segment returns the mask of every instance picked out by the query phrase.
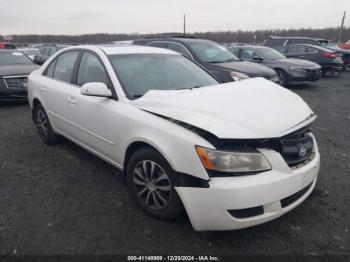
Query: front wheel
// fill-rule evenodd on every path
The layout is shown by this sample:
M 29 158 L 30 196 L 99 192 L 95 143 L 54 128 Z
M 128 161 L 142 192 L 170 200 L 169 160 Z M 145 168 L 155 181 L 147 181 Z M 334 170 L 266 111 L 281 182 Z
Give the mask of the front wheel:
M 57 144 L 60 140 L 60 136 L 54 132 L 51 125 L 48 117 L 42 105 L 40 104 L 39 104 L 35 106 L 34 110 L 34 114 L 33 116 L 34 122 L 38 130 L 39 135 L 41 139 L 44 143 L 48 145 L 52 145 Z
M 158 152 L 151 148 L 143 148 L 133 154 L 128 163 L 126 173 L 128 186 L 134 199 L 135 199 L 138 205 L 147 213 L 154 217 L 165 220 L 172 220 L 177 218 L 182 213 L 183 209 L 182 203 L 177 193 L 174 188 L 175 178 L 175 173 L 167 162 Z
M 276 71 L 278 79 L 278 82 L 281 86 L 286 87 L 288 83 L 288 77 L 285 71 L 278 69 L 274 70 Z

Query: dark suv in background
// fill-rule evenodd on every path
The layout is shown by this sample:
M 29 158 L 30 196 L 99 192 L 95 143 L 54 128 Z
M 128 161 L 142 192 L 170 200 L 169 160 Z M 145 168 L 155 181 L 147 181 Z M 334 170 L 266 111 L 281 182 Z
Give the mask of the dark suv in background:
M 145 37 L 147 38 L 138 39 L 133 41 L 133 45 L 139 45 L 150 46 L 169 49 L 177 52 L 198 63 L 218 79 L 224 82 L 236 81 L 251 77 L 262 77 L 275 82 L 279 82 L 275 71 L 265 66 L 250 62 L 241 60 L 235 56 L 224 47 L 215 42 L 208 40 L 185 37 Z
M 305 37 L 286 37 L 270 36 L 268 40 L 266 41 L 265 46 L 267 46 L 275 49 L 279 51 L 284 46 L 294 44 L 306 44 L 319 46 L 327 40 L 323 39 L 317 39 Z
M 41 45 L 35 46 L 35 48 L 39 49 L 40 54 L 34 56 L 34 62 L 39 65 L 41 65 L 52 55 L 61 49 L 62 49 L 69 46 L 70 45 L 64 45 L 48 44 L 45 44 Z

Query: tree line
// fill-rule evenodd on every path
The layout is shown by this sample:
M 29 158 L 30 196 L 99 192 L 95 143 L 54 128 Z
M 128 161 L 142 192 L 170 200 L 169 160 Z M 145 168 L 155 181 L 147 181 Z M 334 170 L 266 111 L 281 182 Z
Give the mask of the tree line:
M 263 43 L 270 36 L 298 36 L 322 38 L 336 41 L 338 34 L 339 28 L 335 28 L 313 29 L 309 28 L 307 29 L 270 30 L 242 31 L 227 31 L 205 32 L 198 32 L 187 35 L 199 38 L 209 39 L 221 43 L 241 42 L 244 43 Z M 12 38 L 13 38 L 12 42 L 17 43 L 60 43 L 83 44 L 92 44 L 107 43 L 115 41 L 131 40 L 151 35 L 137 34 L 116 34 L 98 33 L 96 34 L 72 35 L 36 35 L 32 34 L 22 35 L 13 35 Z M 342 42 L 350 40 L 350 27 L 344 27 L 342 35 Z M 182 35 L 178 32 L 173 32 L 171 33 L 167 33 L 155 34 L 158 35 L 167 35 L 171 36 L 176 35 Z M 3 41 L 4 37 L 0 35 L 0 41 Z

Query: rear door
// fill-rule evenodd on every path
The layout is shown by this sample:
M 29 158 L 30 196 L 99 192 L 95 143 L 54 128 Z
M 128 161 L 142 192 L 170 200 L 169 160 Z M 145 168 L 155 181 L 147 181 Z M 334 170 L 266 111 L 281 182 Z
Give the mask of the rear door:
M 74 98 L 76 94 L 80 90 L 79 87 L 74 84 L 74 70 L 76 70 L 77 62 L 81 51 L 68 51 L 61 54 L 53 61 L 50 64 L 43 74 L 48 78 L 46 80 L 41 88 L 42 94 L 46 101 L 45 106 L 50 118 L 54 124 L 54 128 L 60 132 L 72 137 L 72 125 L 70 111 L 69 109 L 74 106 L 76 102 Z
M 289 45 L 291 46 L 287 46 L 285 51 L 285 55 L 290 58 L 290 57 L 295 58 L 307 59 L 307 50 L 306 46 L 300 45 Z

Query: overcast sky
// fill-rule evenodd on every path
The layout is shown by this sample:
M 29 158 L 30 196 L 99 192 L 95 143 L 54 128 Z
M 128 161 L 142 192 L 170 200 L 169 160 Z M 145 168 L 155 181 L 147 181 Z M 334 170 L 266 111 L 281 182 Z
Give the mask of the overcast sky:
M 97 33 L 153 33 L 182 31 L 182 24 L 183 14 L 186 13 L 187 19 L 187 32 L 226 30 L 282 29 L 307 27 L 318 28 L 339 26 L 343 10 L 348 11 L 348 17 L 345 24 L 350 27 L 350 0 L 0 0 L 0 35 L 19 34 L 74 34 Z

